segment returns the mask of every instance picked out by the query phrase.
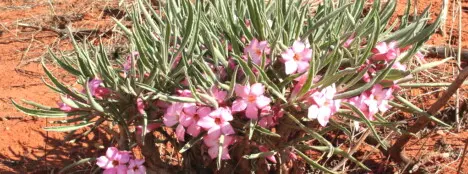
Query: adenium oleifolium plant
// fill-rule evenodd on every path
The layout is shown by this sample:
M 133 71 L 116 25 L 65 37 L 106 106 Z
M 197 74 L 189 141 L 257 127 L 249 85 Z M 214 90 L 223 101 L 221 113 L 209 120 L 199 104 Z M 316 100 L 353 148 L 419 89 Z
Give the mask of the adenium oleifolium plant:
M 116 144 L 108 144 L 108 151 L 96 160 L 96 164 L 106 172 L 141 173 L 155 171 L 162 161 L 156 143 L 169 144 L 183 155 L 184 164 L 191 164 L 214 170 L 263 171 L 292 170 L 285 164 L 301 159 L 310 164 L 312 168 L 331 173 L 337 173 L 320 160 L 314 161 L 312 157 L 305 155 L 305 151 L 311 150 L 326 154 L 328 159 L 336 154 L 348 159 L 364 170 L 369 170 L 365 165 L 339 148 L 326 135 L 331 132 L 344 135 L 349 138 L 356 136 L 356 132 L 368 130 L 384 149 L 389 145 L 380 137 L 382 129 L 398 130 L 397 123 L 389 122 L 384 115 L 393 107 L 417 112 L 413 105 L 407 107 L 407 101 L 393 101 L 402 83 L 411 80 L 413 58 L 423 56 L 419 51 L 422 45 L 440 24 L 442 13 L 432 25 L 426 25 L 429 15 L 427 9 L 412 21 L 408 21 L 408 11 L 400 20 L 390 21 L 396 6 L 396 1 L 389 1 L 384 4 L 377 0 L 370 3 L 364 0 L 323 1 L 320 5 L 297 1 L 236 0 L 232 1 L 209 1 L 192 3 L 188 1 L 168 1 L 155 10 L 145 1 L 139 1 L 133 5 L 129 17 L 133 23 L 131 27 L 126 27 L 119 20 L 115 20 L 121 32 L 129 41 L 127 55 L 121 55 L 118 60 L 111 59 L 105 45 L 78 44 L 72 38 L 75 48 L 73 57 L 61 57 L 51 54 L 58 65 L 75 77 L 83 89 L 77 89 L 59 82 L 43 62 L 44 69 L 50 82 L 46 84 L 62 98 L 57 107 L 44 106 L 30 101 L 25 102 L 35 108 L 28 108 L 12 102 L 18 109 L 28 114 L 45 118 L 63 118 L 66 126 L 45 127 L 49 131 L 68 131 L 81 137 L 96 129 L 111 126 Z M 140 148 L 144 159 L 132 157 L 129 151 L 135 148 Z M 195 170 L 194 166 L 182 166 L 188 170 Z M 87 130 L 77 134 L 83 127 Z M 418 71 L 431 66 L 423 66 Z M 344 141 L 348 145 L 354 142 Z

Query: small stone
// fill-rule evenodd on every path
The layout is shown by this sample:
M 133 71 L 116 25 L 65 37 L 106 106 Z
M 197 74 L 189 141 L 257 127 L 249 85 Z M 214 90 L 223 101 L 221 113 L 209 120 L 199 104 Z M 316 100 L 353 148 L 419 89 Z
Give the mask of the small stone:
M 443 136 L 445 135 L 445 132 L 443 130 L 439 130 L 435 132 L 437 133 L 436 134 Z
M 442 152 L 441 157 L 445 158 L 449 158 L 450 157 L 450 153 L 443 153 Z

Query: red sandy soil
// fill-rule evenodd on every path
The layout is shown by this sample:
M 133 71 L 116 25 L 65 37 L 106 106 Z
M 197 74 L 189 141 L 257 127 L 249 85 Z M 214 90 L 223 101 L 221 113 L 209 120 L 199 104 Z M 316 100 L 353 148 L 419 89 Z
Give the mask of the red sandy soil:
M 112 25 L 112 20 L 103 11 L 104 7 L 109 6 L 115 7 L 116 3 L 97 2 L 90 0 L 81 1 L 57 0 L 51 5 L 45 0 L 34 1 L 28 0 L 6 1 L 0 1 L 0 119 L 0 161 L 0 173 L 46 173 L 62 167 L 78 159 L 94 156 L 103 151 L 99 147 L 103 144 L 102 137 L 106 137 L 104 133 L 96 133 L 76 143 L 62 143 L 65 133 L 44 132 L 42 128 L 50 125 L 50 119 L 35 119 L 18 112 L 11 104 L 11 100 L 19 101 L 23 99 L 34 100 L 46 105 L 55 106 L 58 100 L 58 96 L 42 84 L 41 78 L 44 74 L 40 65 L 37 60 L 42 56 L 47 57 L 45 52 L 49 46 L 53 49 L 70 50 L 71 46 L 68 38 L 61 39 L 54 31 L 41 31 L 31 28 L 18 27 L 18 22 L 38 26 L 55 26 L 53 15 L 62 16 L 78 16 L 83 15 L 81 19 L 71 21 L 71 26 L 75 28 L 108 30 Z M 421 158 L 426 166 L 439 166 L 444 173 L 455 173 L 460 160 L 452 162 L 456 157 L 441 158 L 448 154 L 453 156 L 459 154 L 468 138 L 468 132 L 463 128 L 460 133 L 456 133 L 444 131 L 433 132 L 419 140 L 412 140 L 406 150 L 410 156 Z M 436 79 L 445 82 L 450 82 L 453 78 L 454 61 L 436 68 L 433 72 Z M 432 45 L 458 44 L 458 26 L 456 21 L 453 30 L 454 35 L 451 42 L 439 33 L 433 36 L 428 43 Z M 437 98 L 441 92 L 413 99 L 419 106 L 427 109 Z M 432 17 L 436 16 L 441 6 L 441 0 L 419 1 L 419 13 L 426 6 L 432 3 Z M 463 28 L 468 28 L 468 1 L 463 1 Z M 412 96 L 419 96 L 436 88 L 406 90 Z M 377 155 L 373 155 L 368 165 L 387 166 L 380 164 L 375 164 L 375 161 L 386 161 Z M 407 0 L 399 0 L 398 11 L 401 15 Z M 450 9 L 447 24 L 447 32 L 449 32 L 452 24 L 451 19 L 452 9 Z M 64 75 L 56 73 L 62 81 L 71 83 L 73 79 L 68 78 Z M 465 157 L 465 163 L 462 171 L 468 174 L 468 157 Z M 468 47 L 467 37 L 462 37 L 462 47 Z M 59 71 L 54 65 L 48 64 L 49 68 L 55 72 Z M 364 147 L 361 151 L 373 150 L 369 147 Z M 466 97 L 466 92 L 462 88 L 461 95 Z M 462 35 L 466 34 L 468 30 L 463 30 Z M 438 145 L 443 145 L 440 149 Z

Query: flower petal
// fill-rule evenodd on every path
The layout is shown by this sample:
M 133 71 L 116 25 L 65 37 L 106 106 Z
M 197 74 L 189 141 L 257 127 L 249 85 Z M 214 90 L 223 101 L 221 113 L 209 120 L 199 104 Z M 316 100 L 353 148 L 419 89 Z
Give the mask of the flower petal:
M 291 74 L 296 72 L 298 68 L 298 66 L 296 62 L 294 61 L 289 61 L 285 62 L 285 73 L 287 74 Z
M 258 111 L 257 106 L 253 104 L 249 104 L 247 107 L 245 114 L 247 118 L 257 120 L 258 118 Z
M 271 99 L 263 95 L 259 96 L 258 96 L 256 100 L 256 106 L 261 109 L 267 106 L 271 103 Z
M 176 136 L 179 141 L 185 141 L 185 128 L 180 124 L 179 124 L 176 129 Z
M 209 129 L 216 125 L 214 118 L 210 117 L 211 116 L 207 116 L 202 118 L 197 122 L 197 126 L 198 125 L 206 129 Z
M 245 86 L 238 84 L 236 84 L 235 88 L 235 92 L 237 96 L 245 98 L 248 97 L 248 96 L 250 92 L 250 86 L 247 85 Z
M 250 94 L 252 94 L 256 96 L 262 95 L 265 91 L 265 89 L 263 85 L 264 84 L 258 83 L 256 83 L 252 85 L 250 89 Z
M 299 41 L 295 41 L 293 44 L 292 48 L 295 53 L 299 53 L 303 51 L 305 49 L 305 45 L 304 43 Z
M 221 130 L 224 135 L 230 135 L 235 134 L 235 132 L 233 128 L 230 123 L 226 122 L 221 125 Z
M 247 106 L 247 102 L 245 100 L 238 98 L 240 99 L 235 100 L 232 104 L 232 111 L 237 112 L 245 110 Z

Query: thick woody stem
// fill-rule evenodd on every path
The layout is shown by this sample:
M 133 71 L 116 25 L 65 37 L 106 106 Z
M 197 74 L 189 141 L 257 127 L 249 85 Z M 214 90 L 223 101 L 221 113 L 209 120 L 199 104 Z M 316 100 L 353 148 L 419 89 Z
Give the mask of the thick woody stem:
M 464 81 L 468 76 L 468 66 L 461 71 L 459 75 L 455 80 L 449 87 L 442 97 L 437 100 L 427 111 L 430 115 L 434 115 L 445 105 L 458 88 L 462 85 Z M 404 134 L 399 138 L 389 150 L 389 155 L 395 162 L 407 164 L 411 165 L 415 163 L 413 161 L 405 155 L 403 149 L 406 144 L 411 138 L 411 134 Z M 427 116 L 423 116 L 418 118 L 415 124 L 408 129 L 408 132 L 412 133 L 416 133 L 425 128 L 431 120 Z

